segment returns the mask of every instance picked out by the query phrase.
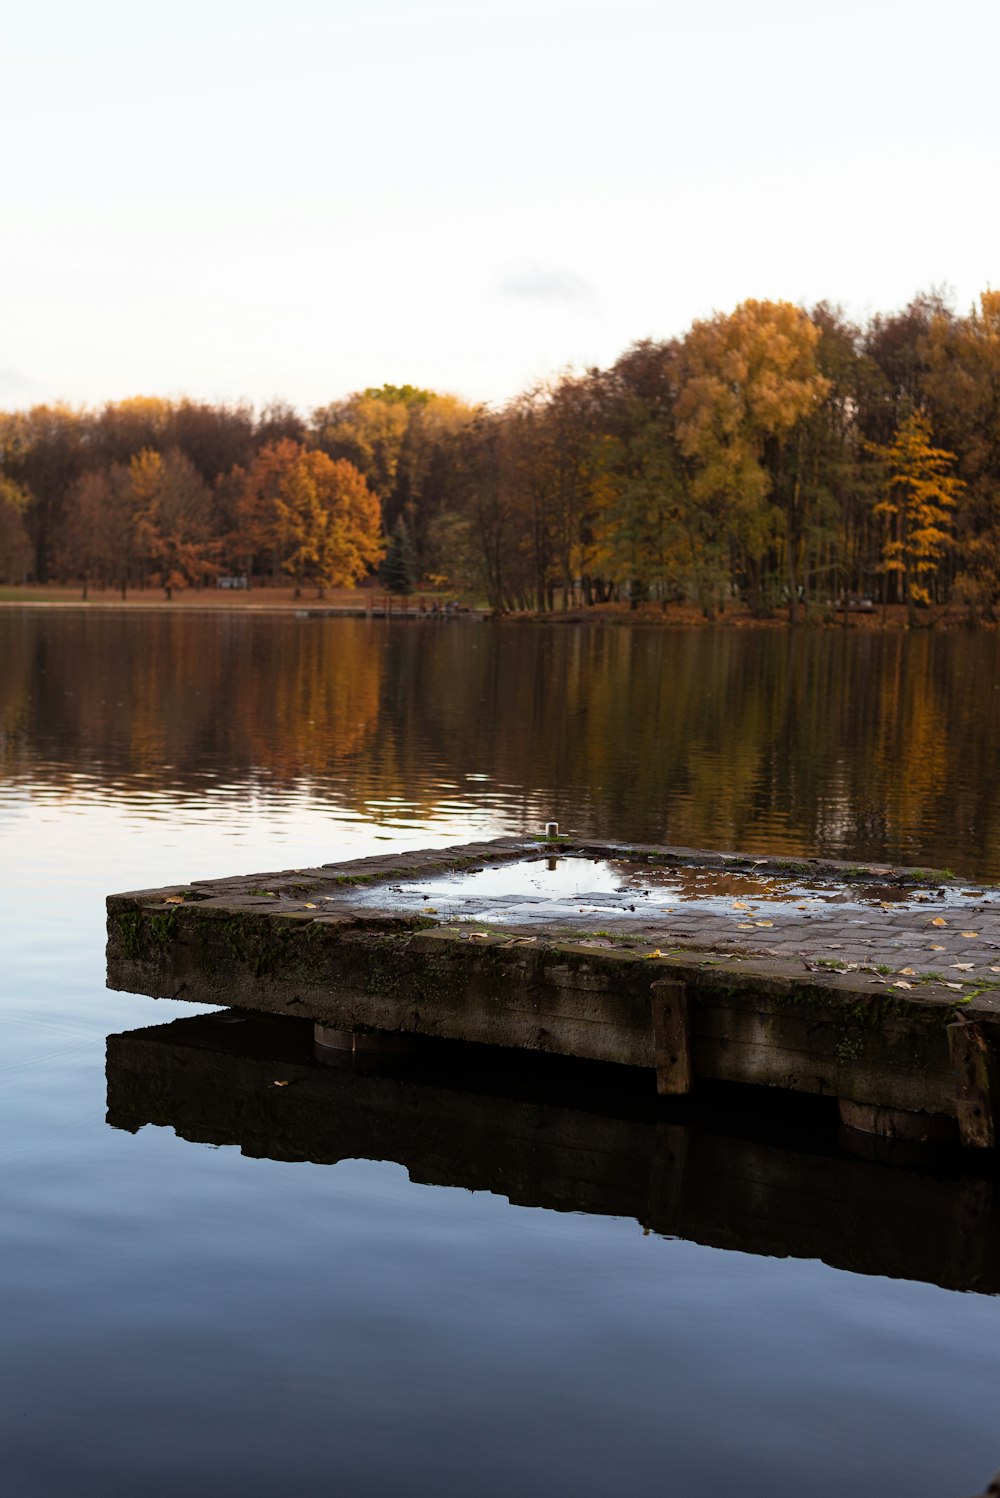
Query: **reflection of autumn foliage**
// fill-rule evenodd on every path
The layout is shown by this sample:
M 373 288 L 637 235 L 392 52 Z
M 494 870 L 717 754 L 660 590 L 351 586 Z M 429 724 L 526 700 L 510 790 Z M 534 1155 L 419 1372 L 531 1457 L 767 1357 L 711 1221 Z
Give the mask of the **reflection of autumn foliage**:
M 21 615 L 5 621 L 0 636 L 3 645 L 0 655 L 3 665 L 0 675 L 0 776 L 4 776 L 23 762 L 31 753 L 29 724 L 32 678 L 35 666 L 35 654 L 33 648 L 34 631 L 30 620 Z
M 336 621 L 335 638 L 324 620 L 301 626 L 294 621 L 201 621 L 168 616 L 142 619 L 87 615 L 45 621 L 14 614 L 0 618 L 6 668 L 0 677 L 0 743 L 5 744 L 8 775 L 38 774 L 68 788 L 76 777 L 93 775 L 126 794 L 194 789 L 219 772 L 236 779 L 269 774 L 281 781 L 320 778 L 369 745 L 376 734 L 383 661 L 364 620 Z M 35 763 L 40 739 L 59 747 L 41 771 Z
M 333 631 L 323 625 L 285 632 L 266 674 L 244 659 L 243 687 L 236 708 L 236 727 L 251 762 L 281 777 L 321 776 L 331 768 L 370 747 L 378 726 L 383 655 L 371 639 L 370 627 L 359 621 L 343 621 Z M 343 622 L 353 626 L 344 631 Z
M 952 778 L 960 768 L 952 762 L 955 746 L 948 731 L 947 709 L 934 668 L 934 653 L 927 648 L 927 640 L 907 642 L 897 638 L 887 645 L 882 675 L 875 751 L 878 769 L 889 817 L 896 826 L 904 830 L 913 848 L 918 847 L 925 821 L 932 820 L 937 803 L 949 796 Z
M 415 828 L 457 813 L 502 827 L 533 829 L 549 814 L 577 833 L 695 846 L 892 860 L 1000 875 L 994 705 L 1000 686 L 1000 646 L 990 634 L 843 635 L 838 631 L 779 633 L 399 624 L 364 621 L 80 613 L 0 615 L 0 775 L 71 797 L 96 791 L 135 806 L 262 791 L 301 795 L 310 816 L 319 805 L 378 821 L 407 819 Z

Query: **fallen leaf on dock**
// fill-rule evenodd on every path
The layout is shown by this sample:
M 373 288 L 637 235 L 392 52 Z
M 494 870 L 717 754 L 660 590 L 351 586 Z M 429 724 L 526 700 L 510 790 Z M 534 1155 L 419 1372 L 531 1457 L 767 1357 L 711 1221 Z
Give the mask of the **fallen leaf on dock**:
M 461 933 L 460 940 L 483 940 L 488 939 L 490 933 L 482 931 L 477 932 Z
M 663 955 L 659 948 L 645 955 L 645 960 L 661 958 Z
M 933 944 L 929 947 L 931 951 L 942 951 L 946 950 L 944 946 L 939 944 Z
M 990 965 L 990 969 L 991 971 L 1000 973 L 1000 966 L 996 965 Z
M 908 990 L 912 989 L 913 985 L 905 980 L 900 980 L 891 985 L 895 988 Z
M 915 970 L 911 967 L 905 967 L 897 971 L 901 976 L 915 976 Z
M 185 903 L 183 895 L 171 895 L 170 896 L 166 896 L 163 903 L 168 904 L 181 904 Z
M 963 985 L 959 982 L 949 982 L 945 982 L 945 986 L 949 988 L 949 989 L 961 991 Z
M 961 937 L 970 939 L 978 937 L 979 933 L 974 931 L 961 931 Z
M 746 922 L 738 923 L 738 929 L 743 930 L 753 930 L 754 928 L 753 923 Z
M 271 1084 L 276 1087 L 284 1087 L 289 1085 L 288 1080 L 276 1080 Z
M 304 908 L 309 909 L 314 909 L 318 908 L 316 904 L 312 902 L 304 902 Z
M 965 971 L 970 971 L 974 969 L 974 963 L 953 962 L 950 966 L 953 968 Z
M 732 904 L 731 908 L 736 911 L 745 911 L 750 908 L 745 902 L 736 901 Z
M 930 925 L 931 924 L 936 927 L 945 927 L 948 923 L 945 919 L 939 916 L 931 919 Z
M 769 920 L 757 920 L 754 924 L 759 927 L 773 927 L 773 921 Z

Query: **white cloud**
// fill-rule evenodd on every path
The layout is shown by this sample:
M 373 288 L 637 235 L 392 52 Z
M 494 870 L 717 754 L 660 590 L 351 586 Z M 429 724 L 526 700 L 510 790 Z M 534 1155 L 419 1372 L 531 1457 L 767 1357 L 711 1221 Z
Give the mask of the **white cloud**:
M 499 284 L 499 294 L 504 297 L 546 302 L 569 303 L 584 306 L 597 307 L 599 300 L 596 291 L 582 276 L 562 268 L 525 262 L 502 273 Z

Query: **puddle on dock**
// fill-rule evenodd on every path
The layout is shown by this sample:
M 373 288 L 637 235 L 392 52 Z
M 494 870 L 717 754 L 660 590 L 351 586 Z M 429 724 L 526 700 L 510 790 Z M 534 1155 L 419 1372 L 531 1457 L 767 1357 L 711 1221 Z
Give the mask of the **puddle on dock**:
M 744 919 L 788 912 L 790 907 L 802 915 L 817 914 L 832 905 L 872 909 L 977 908 L 998 902 L 997 891 L 962 890 L 952 886 L 915 887 L 888 882 L 783 876 L 761 866 L 760 872 L 686 866 L 661 866 L 575 855 L 562 857 L 539 857 L 500 863 L 457 873 L 360 890 L 357 897 L 362 904 L 411 910 L 429 909 L 444 920 L 479 920 L 486 917 L 503 922 L 563 919 L 577 915 L 652 920 L 694 906 L 706 913 Z

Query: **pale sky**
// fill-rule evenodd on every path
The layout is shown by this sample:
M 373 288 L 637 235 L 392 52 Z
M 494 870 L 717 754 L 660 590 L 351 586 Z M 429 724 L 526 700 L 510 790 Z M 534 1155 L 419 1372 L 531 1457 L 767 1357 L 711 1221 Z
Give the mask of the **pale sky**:
M 997 81 L 1000 17 L 998 0 L 849 0 L 821 6 L 803 0 L 709 1 L 589 0 L 176 0 L 35 0 L 6 10 L 3 27 L 0 407 L 58 399 L 91 404 L 141 393 L 220 400 L 285 398 L 305 411 L 365 385 L 408 382 L 495 402 L 564 367 L 609 363 L 635 338 L 679 334 L 693 319 L 753 297 L 840 301 L 855 317 L 904 305 L 917 290 L 946 285 L 962 308 L 1000 275 Z

